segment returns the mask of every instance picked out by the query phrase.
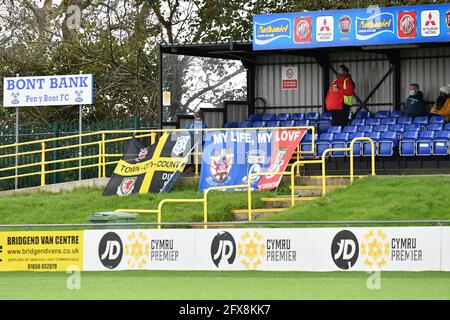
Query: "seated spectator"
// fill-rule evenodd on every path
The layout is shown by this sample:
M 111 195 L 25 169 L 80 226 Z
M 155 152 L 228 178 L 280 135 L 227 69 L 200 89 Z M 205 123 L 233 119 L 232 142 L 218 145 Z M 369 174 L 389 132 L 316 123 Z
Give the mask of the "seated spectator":
M 440 115 L 445 117 L 445 122 L 450 122 L 450 85 L 442 87 L 441 87 L 439 91 L 439 95 L 430 113 L 437 115 Z
M 423 116 L 427 115 L 427 111 L 426 104 L 423 98 L 423 93 L 419 89 L 419 85 L 415 83 L 411 83 L 409 89 L 409 95 L 405 104 L 402 110 L 403 113 L 408 116 L 413 117 L 419 116 Z

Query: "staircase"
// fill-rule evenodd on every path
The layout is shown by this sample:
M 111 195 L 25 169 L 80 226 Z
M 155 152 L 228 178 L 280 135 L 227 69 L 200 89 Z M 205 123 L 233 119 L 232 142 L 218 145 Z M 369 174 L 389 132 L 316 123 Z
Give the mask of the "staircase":
M 322 176 L 308 176 L 296 178 L 295 193 L 295 204 L 302 203 L 316 200 L 322 197 Z M 264 208 L 252 208 L 252 218 L 254 219 L 261 216 L 274 215 L 280 214 L 289 207 L 290 209 L 291 201 L 290 195 L 280 195 L 276 197 L 264 198 L 261 199 L 263 203 Z M 347 176 L 327 176 L 326 179 L 327 193 L 337 189 L 344 188 L 349 185 L 351 179 Z M 232 211 L 235 217 L 235 220 L 242 221 L 248 220 L 248 209 L 237 209 Z M 354 176 L 355 179 L 360 179 L 366 176 Z

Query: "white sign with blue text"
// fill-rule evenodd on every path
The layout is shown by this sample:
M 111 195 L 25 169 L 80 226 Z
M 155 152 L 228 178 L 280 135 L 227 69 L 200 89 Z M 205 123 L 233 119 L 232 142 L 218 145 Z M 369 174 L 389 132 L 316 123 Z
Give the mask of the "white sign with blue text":
M 77 75 L 49 76 L 23 77 L 16 77 L 4 78 L 3 85 L 3 106 L 8 107 L 43 106 L 81 105 L 88 105 L 93 103 L 93 75 L 89 74 L 81 74 Z

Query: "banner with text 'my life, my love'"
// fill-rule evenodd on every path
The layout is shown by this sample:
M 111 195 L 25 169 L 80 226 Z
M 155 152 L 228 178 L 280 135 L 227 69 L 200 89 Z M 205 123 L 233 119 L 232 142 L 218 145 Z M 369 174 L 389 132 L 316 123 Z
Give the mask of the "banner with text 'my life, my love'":
M 202 158 L 202 163 L 199 190 L 201 192 L 211 187 L 240 185 L 248 183 L 248 179 L 251 174 L 261 173 L 284 172 L 294 152 L 305 134 L 306 130 L 284 129 L 276 130 L 252 130 L 222 131 L 208 132 L 205 137 L 205 143 Z M 268 175 L 266 176 L 253 176 L 251 182 L 251 188 L 257 190 L 266 190 L 275 189 L 283 177 L 279 175 Z

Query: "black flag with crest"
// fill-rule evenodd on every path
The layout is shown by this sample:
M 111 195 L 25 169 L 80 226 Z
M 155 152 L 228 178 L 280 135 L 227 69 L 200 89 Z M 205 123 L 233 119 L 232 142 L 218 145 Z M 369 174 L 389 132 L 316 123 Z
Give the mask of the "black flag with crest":
M 133 137 L 129 143 L 127 149 L 122 158 L 117 165 L 111 178 L 102 195 L 114 195 L 125 196 L 134 193 L 158 193 L 171 191 L 168 185 L 173 186 L 175 178 L 171 180 L 172 176 L 177 177 L 174 173 L 183 171 L 190 154 L 192 152 L 191 143 L 191 135 L 188 133 L 174 134 L 164 134 L 159 138 L 158 142 L 148 147 L 144 146 L 139 140 Z

